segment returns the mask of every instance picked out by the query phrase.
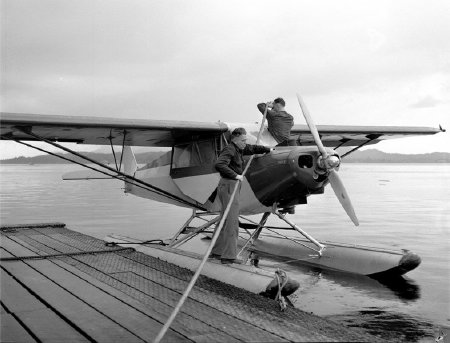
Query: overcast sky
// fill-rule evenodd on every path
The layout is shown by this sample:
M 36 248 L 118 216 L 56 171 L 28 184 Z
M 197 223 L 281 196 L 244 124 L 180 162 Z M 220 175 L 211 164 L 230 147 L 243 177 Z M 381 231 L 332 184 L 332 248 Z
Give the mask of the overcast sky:
M 2 0 L 1 37 L 2 111 L 28 113 L 206 121 L 253 122 L 261 120 L 255 104 L 282 96 L 287 100 L 286 110 L 293 115 L 297 124 L 305 124 L 295 97 L 296 92 L 301 94 L 317 124 L 384 125 L 425 126 L 450 128 L 450 0 L 400 1 L 301 1 L 165 0 L 158 1 L 38 0 Z M 394 140 L 373 146 L 387 152 L 418 153 L 437 151 L 450 151 L 450 133 L 442 133 L 435 136 Z M 1 158 L 32 154 L 12 142 L 1 142 Z

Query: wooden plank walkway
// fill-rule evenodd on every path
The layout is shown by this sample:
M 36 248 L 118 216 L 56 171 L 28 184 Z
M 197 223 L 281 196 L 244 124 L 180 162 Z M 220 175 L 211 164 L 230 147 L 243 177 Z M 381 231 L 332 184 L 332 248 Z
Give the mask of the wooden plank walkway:
M 1 342 L 152 342 L 171 313 L 192 277 L 192 272 L 127 248 L 115 247 L 106 247 L 104 241 L 67 229 L 64 224 L 47 224 L 2 226 L 0 231 L 1 243 Z M 276 302 L 223 283 L 201 276 L 182 309 L 164 338 L 162 342 L 295 342 L 318 341 L 379 341 L 379 338 L 343 326 L 294 308 L 281 312 Z

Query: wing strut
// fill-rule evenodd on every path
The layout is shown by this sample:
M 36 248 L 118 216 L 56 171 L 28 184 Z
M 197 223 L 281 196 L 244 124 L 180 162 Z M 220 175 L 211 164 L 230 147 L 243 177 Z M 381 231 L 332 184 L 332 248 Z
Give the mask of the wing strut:
M 153 185 L 147 183 L 130 175 L 123 173 L 119 170 L 116 170 L 108 166 L 88 157 L 78 153 L 72 150 L 54 142 L 50 141 L 31 132 L 31 130 L 26 130 L 22 128 L 16 127 L 21 131 L 41 141 L 45 142 L 72 154 L 76 156 L 86 160 L 99 166 L 115 173 L 114 176 L 108 173 L 86 165 L 64 157 L 36 147 L 32 145 L 22 142 L 18 140 L 14 139 L 17 142 L 44 152 L 49 154 L 82 166 L 96 171 L 101 173 L 124 181 L 123 178 L 127 181 L 131 180 L 135 182 L 134 185 L 135 185 L 153 192 L 164 195 L 171 199 L 172 199 L 189 206 L 190 207 L 194 207 L 201 210 L 206 210 L 197 203 L 192 203 L 176 196 Z M 119 175 L 124 178 L 118 177 Z
M 243 257 L 245 262 L 248 260 L 249 254 L 248 252 L 250 247 L 254 244 L 255 240 L 258 239 L 259 236 L 262 230 L 265 226 L 264 226 L 271 212 L 265 212 L 255 230 L 250 236 L 239 252 L 237 257 Z
M 120 162 L 118 166 L 117 161 L 115 154 L 115 151 L 113 145 L 112 139 L 114 138 L 112 135 L 112 131 L 111 129 L 110 134 L 107 138 L 109 139 L 113 157 L 114 157 L 115 165 L 116 165 L 116 169 L 120 171 L 122 164 L 124 154 L 124 150 L 126 137 L 127 131 L 123 129 L 122 153 L 121 151 Z
M 334 146 L 333 150 L 337 150 L 337 149 L 345 144 L 350 141 L 352 140 L 350 139 L 343 139 L 343 141 L 335 147 Z
M 369 140 L 363 143 L 347 152 L 342 155 L 341 154 L 341 158 L 343 158 L 353 152 L 359 149 L 365 145 L 367 145 L 367 144 L 381 136 L 382 135 L 375 134 L 374 135 L 370 135 Z

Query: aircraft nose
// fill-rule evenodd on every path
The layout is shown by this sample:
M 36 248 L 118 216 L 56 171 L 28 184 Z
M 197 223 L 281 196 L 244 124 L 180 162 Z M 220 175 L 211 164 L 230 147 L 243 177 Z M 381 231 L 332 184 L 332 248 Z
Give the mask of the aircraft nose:
M 315 155 L 314 153 L 310 151 L 306 151 L 302 149 L 293 149 L 289 154 L 288 156 L 288 160 L 291 167 L 295 171 L 298 169 L 309 169 L 314 167 L 314 161 L 317 157 L 317 152 Z
M 341 161 L 339 156 L 333 150 L 327 157 L 325 160 L 322 156 L 318 156 L 318 165 L 320 169 L 328 171 L 329 170 L 339 167 Z
M 288 159 L 291 171 L 293 175 L 300 183 L 305 185 L 308 189 L 315 189 L 321 186 L 321 180 L 314 178 L 317 160 L 320 156 L 318 151 L 314 151 L 310 149 L 306 150 L 303 148 L 298 148 L 290 152 Z
M 340 162 L 340 161 L 339 157 L 334 155 L 335 156 L 330 156 L 329 161 L 328 159 L 328 163 L 329 167 L 334 168 L 338 166 L 339 166 Z

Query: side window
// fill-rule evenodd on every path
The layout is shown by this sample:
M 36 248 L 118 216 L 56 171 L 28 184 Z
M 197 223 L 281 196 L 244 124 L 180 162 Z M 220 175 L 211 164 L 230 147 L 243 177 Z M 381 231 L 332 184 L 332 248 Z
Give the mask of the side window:
M 203 141 L 198 143 L 197 145 L 199 160 L 199 164 L 213 164 L 216 158 L 215 148 L 215 144 L 214 140 L 209 140 L 207 141 Z
M 193 167 L 209 165 L 213 164 L 217 157 L 216 147 L 216 143 L 215 139 L 209 139 L 211 140 L 197 141 L 178 145 L 174 146 L 173 150 L 172 169 Z
M 182 144 L 184 145 L 179 145 L 174 147 L 173 157 L 172 168 L 180 168 L 187 167 L 191 164 L 190 163 L 192 152 L 192 145 L 190 144 Z

